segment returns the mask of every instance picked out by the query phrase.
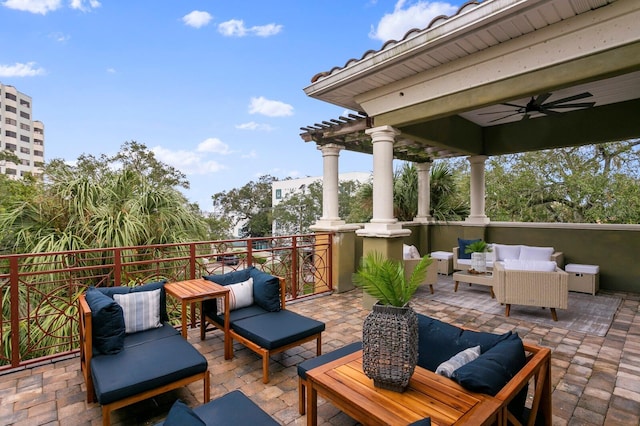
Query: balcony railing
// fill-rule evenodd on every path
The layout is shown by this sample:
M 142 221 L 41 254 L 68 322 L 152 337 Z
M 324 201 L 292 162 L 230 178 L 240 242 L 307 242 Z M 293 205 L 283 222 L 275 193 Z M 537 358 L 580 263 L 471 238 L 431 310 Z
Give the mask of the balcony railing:
M 304 235 L 130 247 L 0 256 L 0 290 L 2 297 L 2 315 L 0 319 L 0 371 L 42 362 L 72 354 L 78 350 L 77 298 L 89 287 L 134 286 L 157 280 L 177 281 L 196 278 L 204 275 L 219 274 L 254 266 L 271 274 L 286 277 L 288 300 L 298 299 L 332 290 L 331 263 L 331 234 L 316 233 Z M 168 309 L 175 325 L 179 324 L 179 310 L 175 301 L 168 298 Z M 194 310 L 192 306 L 190 322 L 195 323 Z

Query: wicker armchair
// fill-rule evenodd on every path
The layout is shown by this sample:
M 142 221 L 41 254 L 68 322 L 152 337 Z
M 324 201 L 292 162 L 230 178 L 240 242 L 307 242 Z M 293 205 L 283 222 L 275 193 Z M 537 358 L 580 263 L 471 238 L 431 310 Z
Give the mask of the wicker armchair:
M 419 285 L 428 285 L 430 289 L 430 293 L 433 294 L 434 292 L 434 286 L 437 282 L 438 267 L 436 262 L 434 260 L 427 268 L 427 272 L 424 281 Z M 405 277 L 410 277 L 418 263 L 422 259 L 404 259 L 404 263 Z
M 568 302 L 568 273 L 557 267 L 555 272 L 547 272 L 516 270 L 505 270 L 501 262 L 495 262 L 494 267 L 494 291 L 498 302 L 506 305 L 505 315 L 509 316 L 511 305 L 539 306 L 545 308 L 550 308 L 553 320 L 557 321 L 556 308 L 566 309 Z

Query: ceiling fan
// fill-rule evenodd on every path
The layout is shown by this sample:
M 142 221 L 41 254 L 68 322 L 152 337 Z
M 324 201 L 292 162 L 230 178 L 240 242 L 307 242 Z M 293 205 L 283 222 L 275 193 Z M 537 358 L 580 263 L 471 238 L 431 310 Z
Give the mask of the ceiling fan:
M 573 103 L 571 102 L 593 96 L 590 92 L 584 92 L 579 94 L 567 97 L 550 102 L 546 102 L 553 93 L 545 93 L 541 94 L 536 97 L 532 97 L 525 106 L 511 103 L 501 103 L 503 105 L 515 108 L 515 110 L 500 111 L 494 112 L 480 113 L 480 115 L 495 114 L 507 114 L 505 116 L 488 121 L 491 123 L 505 119 L 523 113 L 522 120 L 526 120 L 530 118 L 532 113 L 539 113 L 547 115 L 553 115 L 562 113 L 557 109 L 583 109 L 593 107 L 596 102 L 587 102 Z

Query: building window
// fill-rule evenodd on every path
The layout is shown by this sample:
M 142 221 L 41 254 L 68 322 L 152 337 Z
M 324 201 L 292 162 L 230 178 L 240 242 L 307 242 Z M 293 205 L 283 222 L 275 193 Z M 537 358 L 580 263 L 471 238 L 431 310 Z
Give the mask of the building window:
M 14 119 L 10 118 L 6 117 L 8 118 L 5 118 L 5 123 L 8 124 L 12 125 L 17 126 L 17 121 Z
M 6 136 L 9 137 L 15 138 L 17 137 L 17 133 L 12 131 L 6 130 L 5 133 Z
M 23 130 L 30 131 L 30 126 L 26 124 L 22 123 L 21 122 L 20 127 Z
M 21 164 L 26 166 L 30 166 L 30 161 L 25 159 L 21 159 Z
M 17 174 L 17 170 L 12 168 L 6 168 L 5 171 L 6 174 L 9 175 L 15 175 Z
M 11 93 L 6 92 L 5 95 L 6 98 L 11 100 L 16 101 L 17 99 L 16 95 L 15 95 Z
M 276 189 L 276 199 L 281 199 L 282 197 L 282 190 L 280 189 Z
M 43 153 L 42 151 L 34 150 L 34 155 L 36 156 L 43 157 Z
M 28 136 L 22 135 L 21 134 L 20 139 L 21 141 L 26 142 L 30 142 L 30 138 Z
M 9 112 L 16 113 L 17 113 L 17 109 L 14 107 L 9 105 L 5 105 L 5 110 Z
M 44 167 L 44 162 L 34 161 L 34 166 L 37 167 Z
M 43 141 L 39 139 L 35 139 L 34 137 L 34 145 L 38 145 L 41 146 L 43 145 Z
M 27 113 L 23 111 L 21 111 L 20 114 L 21 117 L 26 119 L 30 119 L 30 114 Z
M 30 150 L 29 148 L 21 147 L 20 150 L 20 152 L 26 154 L 30 154 Z
M 15 144 L 10 143 L 6 143 L 5 146 L 6 149 L 10 151 L 15 152 L 17 149 L 17 145 Z
M 41 134 L 43 134 L 43 130 L 39 128 L 34 128 L 34 133 Z
M 23 106 L 30 107 L 30 103 L 27 101 L 23 99 L 20 99 L 20 105 Z

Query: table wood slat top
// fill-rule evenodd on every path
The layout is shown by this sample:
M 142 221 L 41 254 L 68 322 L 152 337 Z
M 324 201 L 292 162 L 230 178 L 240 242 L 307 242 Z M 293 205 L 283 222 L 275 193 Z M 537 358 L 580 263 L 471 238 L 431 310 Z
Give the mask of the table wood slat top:
M 209 296 L 212 298 L 230 290 L 221 285 L 205 279 L 201 278 L 197 279 L 169 283 L 165 284 L 165 290 L 170 294 L 182 300 L 189 301 L 189 300 L 198 299 L 202 300 Z
M 307 375 L 315 391 L 332 402 L 339 408 L 357 420 L 369 424 L 407 424 L 430 416 L 433 425 L 447 425 L 471 423 L 480 424 L 496 420 L 501 403 L 490 396 L 468 392 L 454 381 L 417 366 L 408 389 L 404 392 L 396 392 L 375 387 L 372 380 L 365 375 L 362 368 L 362 350 L 354 353 L 308 371 Z

